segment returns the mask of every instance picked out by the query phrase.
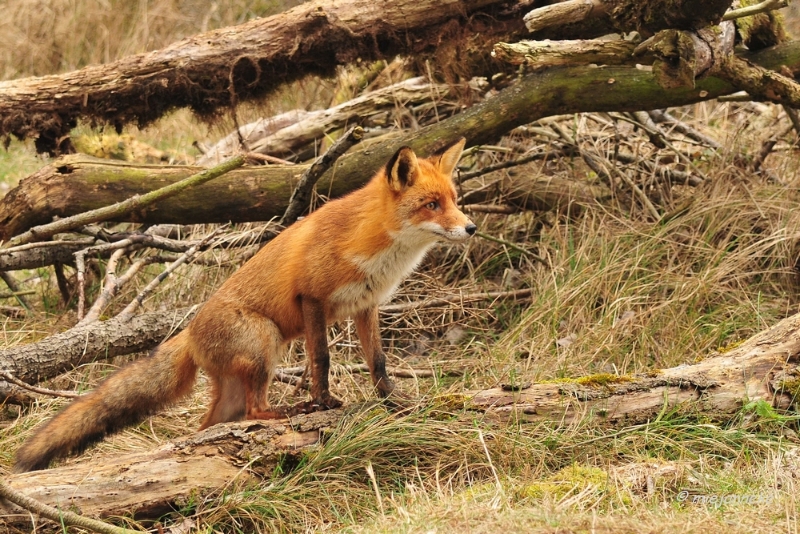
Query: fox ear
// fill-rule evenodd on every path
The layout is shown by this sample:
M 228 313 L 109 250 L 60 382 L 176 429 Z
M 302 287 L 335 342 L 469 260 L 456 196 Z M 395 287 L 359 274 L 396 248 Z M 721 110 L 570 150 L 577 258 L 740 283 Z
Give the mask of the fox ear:
M 414 184 L 419 170 L 419 165 L 417 157 L 411 148 L 404 146 L 399 149 L 390 159 L 386 167 L 386 172 L 390 188 L 398 192 Z
M 440 171 L 447 176 L 451 176 L 454 171 L 463 151 L 466 141 L 466 139 L 462 137 L 450 146 L 446 147 L 440 152 L 438 166 Z

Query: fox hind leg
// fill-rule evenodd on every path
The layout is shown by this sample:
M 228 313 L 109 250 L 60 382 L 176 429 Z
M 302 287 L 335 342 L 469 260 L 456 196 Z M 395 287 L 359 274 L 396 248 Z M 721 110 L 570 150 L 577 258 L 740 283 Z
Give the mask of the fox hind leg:
M 200 429 L 222 422 L 243 419 L 266 419 L 283 417 L 280 413 L 270 409 L 267 394 L 281 352 L 285 347 L 282 334 L 275 323 L 263 315 L 227 303 L 217 307 L 213 316 L 199 317 L 194 326 L 199 332 L 198 338 L 212 341 L 194 346 L 202 366 L 211 379 L 212 387 L 212 401 Z
M 275 323 L 261 316 L 251 319 L 252 327 L 246 330 L 246 334 L 239 340 L 241 356 L 234 359 L 235 365 L 234 373 L 239 376 L 243 386 L 246 410 L 245 419 L 272 419 L 285 417 L 284 413 L 279 410 L 271 409 L 268 400 L 268 390 L 274 376 L 279 355 L 286 349 L 281 333 Z
M 212 385 L 212 400 L 211 405 L 199 429 L 202 430 L 218 423 L 232 421 L 240 420 L 244 417 L 246 412 L 245 391 L 242 381 L 238 378 L 233 376 L 224 376 L 221 378 L 211 377 Z

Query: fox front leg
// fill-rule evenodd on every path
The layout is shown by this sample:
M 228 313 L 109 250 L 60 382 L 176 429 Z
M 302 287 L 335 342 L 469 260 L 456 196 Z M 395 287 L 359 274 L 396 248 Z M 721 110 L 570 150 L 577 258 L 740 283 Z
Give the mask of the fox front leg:
M 303 296 L 301 302 L 304 322 L 305 342 L 307 357 L 312 383 L 310 388 L 312 397 L 311 408 L 321 410 L 336 408 L 341 406 L 342 402 L 330 394 L 329 387 L 329 376 L 330 360 L 327 341 L 326 329 L 327 325 L 323 305 L 319 300 Z
M 386 398 L 395 391 L 395 385 L 386 372 L 386 358 L 382 348 L 379 326 L 378 307 L 373 307 L 354 315 L 357 334 L 361 343 L 364 356 L 372 378 L 373 383 L 380 396 Z

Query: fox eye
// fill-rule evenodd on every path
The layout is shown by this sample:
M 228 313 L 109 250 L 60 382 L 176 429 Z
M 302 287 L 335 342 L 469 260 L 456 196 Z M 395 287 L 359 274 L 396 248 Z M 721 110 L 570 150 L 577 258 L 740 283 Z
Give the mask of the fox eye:
M 439 203 L 436 201 L 432 201 L 428 203 L 427 203 L 425 207 L 428 209 L 432 210 L 436 210 L 439 206 Z

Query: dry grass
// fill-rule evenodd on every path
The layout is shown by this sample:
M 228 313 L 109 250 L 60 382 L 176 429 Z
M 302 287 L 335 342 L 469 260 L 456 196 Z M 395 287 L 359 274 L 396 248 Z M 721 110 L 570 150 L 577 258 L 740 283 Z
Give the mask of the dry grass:
M 138 1 L 128 2 L 117 0 L 15 0 L 4 3 L 4 16 L 0 22 L 0 61 L 3 66 L 0 79 L 9 79 L 50 74 L 69 71 L 91 64 L 107 63 L 125 56 L 162 48 L 180 39 L 202 32 L 243 22 L 282 11 L 302 2 L 298 0 L 243 0 L 224 2 L 205 2 L 197 0 Z
M 535 288 L 530 301 L 477 302 L 384 315 L 384 335 L 391 367 L 463 370 L 464 376 L 398 380 L 403 391 L 422 399 L 420 412 L 399 416 L 374 407 L 337 428 L 325 446 L 308 453 L 300 464 L 258 487 L 229 488 L 222 494 L 199 497 L 182 510 L 200 532 L 344 531 L 357 532 L 797 532 L 796 481 L 800 474 L 796 416 L 748 406 L 727 424 L 712 423 L 695 414 L 670 412 L 647 424 L 610 429 L 590 424 L 491 425 L 445 405 L 446 394 L 493 386 L 511 377 L 538 380 L 600 372 L 633 373 L 695 361 L 798 312 L 799 202 L 800 170 L 792 135 L 781 142 L 765 166 L 781 183 L 751 174 L 735 162 L 755 156 L 762 141 L 788 124 L 779 107 L 708 103 L 674 112 L 725 146 L 717 153 L 673 136 L 678 147 L 692 158 L 709 180 L 700 187 L 658 185 L 650 176 L 632 173 L 668 220 L 656 222 L 622 183 L 606 199 L 579 211 L 475 216 L 482 232 L 508 244 L 478 238 L 461 247 L 437 246 L 414 276 L 402 285 L 393 302 L 488 290 Z M 215 7 L 195 2 L 146 3 L 28 2 L 10 2 L 0 46 L 6 77 L 53 72 L 154 48 L 187 34 L 265 13 L 265 4 L 253 2 Z M 205 407 L 205 385 L 203 379 L 191 397 L 178 406 L 107 439 L 73 462 L 150 448 L 196 429 Z M 0 318 L 3 348 L 26 343 L 74 325 L 74 312 L 60 303 L 52 270 L 42 269 L 20 275 L 25 288 L 35 288 L 36 316 L 24 319 Z M 217 266 L 183 266 L 145 306 L 152 311 L 202 301 L 236 269 L 241 250 L 215 251 L 203 255 Z M 585 146 L 607 154 L 618 144 L 650 161 L 667 156 L 626 123 L 586 115 L 559 120 Z M 0 473 L 7 473 L 16 450 L 38 425 L 66 402 L 44 398 L 22 411 L 7 405 L 0 414 Z M 193 139 L 213 140 L 229 126 L 202 126 L 181 111 L 144 131 L 128 131 L 160 148 L 190 153 Z M 509 175 L 562 178 L 579 182 L 602 182 L 578 159 L 564 159 L 488 174 L 484 183 L 501 182 Z M 244 119 L 266 109 L 317 105 L 332 94 L 331 81 L 307 81 L 302 90 L 284 93 L 281 102 L 241 111 Z M 86 365 L 46 384 L 55 388 L 88 389 L 129 358 Z M 361 363 L 353 326 L 346 322 L 331 328 L 334 363 Z M 373 398 L 367 375 L 334 373 L 333 392 L 349 403 Z M 16 144 L 4 157 L 12 181 L 40 165 L 26 145 Z M 119 297 L 107 313 L 117 311 L 162 268 L 150 265 Z M 515 133 L 500 144 L 518 151 L 549 143 L 545 138 Z M 724 504 L 679 499 L 684 487 L 699 495 L 729 500 Z M 271 393 L 273 402 L 290 402 L 291 388 L 277 383 Z M 477 158 L 477 168 L 513 155 L 488 151 Z M 283 363 L 289 367 L 303 362 L 301 343 L 295 344 Z M 180 524 L 181 513 L 163 519 L 166 525 Z M 731 502 L 729 497 L 755 496 L 755 502 Z M 194 235 L 206 235 L 211 227 L 194 227 Z

